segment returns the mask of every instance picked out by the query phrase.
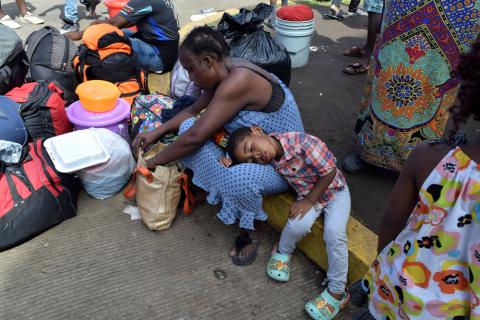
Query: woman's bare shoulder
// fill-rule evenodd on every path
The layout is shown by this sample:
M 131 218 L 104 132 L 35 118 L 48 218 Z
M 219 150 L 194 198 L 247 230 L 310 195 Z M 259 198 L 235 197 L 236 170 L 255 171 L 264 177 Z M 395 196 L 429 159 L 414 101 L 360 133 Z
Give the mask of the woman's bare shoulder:
M 254 76 L 255 74 L 262 77 L 263 78 L 273 80 L 273 79 L 270 73 L 256 65 L 247 60 L 240 58 L 231 58 L 231 72 L 234 73 L 238 73 L 248 75 L 252 75 Z

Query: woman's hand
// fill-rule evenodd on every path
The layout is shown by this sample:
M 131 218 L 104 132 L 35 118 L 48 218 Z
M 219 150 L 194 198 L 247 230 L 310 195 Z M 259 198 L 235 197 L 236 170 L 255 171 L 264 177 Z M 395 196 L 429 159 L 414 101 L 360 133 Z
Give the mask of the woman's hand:
M 78 41 L 82 39 L 83 33 L 84 32 L 74 31 L 70 31 L 72 32 L 65 33 L 65 36 L 69 38 L 74 41 Z
M 303 199 L 298 200 L 291 204 L 289 218 L 294 219 L 299 218 L 297 219 L 302 219 L 305 214 L 313 207 L 313 203 L 308 200 L 307 198 L 303 198 Z
M 137 155 L 140 148 L 145 151 L 147 150 L 150 145 L 154 143 L 161 137 L 161 133 L 158 130 L 158 129 L 153 131 L 140 133 L 136 136 L 132 143 L 132 151 L 133 151 L 135 155 Z
M 146 161 L 145 160 L 146 166 L 149 169 L 155 169 L 157 165 L 155 161 L 155 157 L 151 159 L 150 159 Z

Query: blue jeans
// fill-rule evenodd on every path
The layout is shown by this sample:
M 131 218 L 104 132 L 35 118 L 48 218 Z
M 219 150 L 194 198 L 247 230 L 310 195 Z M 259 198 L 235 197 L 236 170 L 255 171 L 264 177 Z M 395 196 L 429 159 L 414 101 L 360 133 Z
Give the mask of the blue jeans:
M 162 60 L 159 53 L 159 49 L 156 47 L 136 38 L 131 38 L 134 34 L 133 30 L 126 29 L 122 29 L 125 35 L 130 38 L 132 45 L 134 62 L 139 66 L 148 71 L 153 72 L 161 72 L 163 69 L 163 65 Z
M 65 19 L 75 23 L 78 21 L 77 1 L 78 0 L 65 0 L 64 13 Z

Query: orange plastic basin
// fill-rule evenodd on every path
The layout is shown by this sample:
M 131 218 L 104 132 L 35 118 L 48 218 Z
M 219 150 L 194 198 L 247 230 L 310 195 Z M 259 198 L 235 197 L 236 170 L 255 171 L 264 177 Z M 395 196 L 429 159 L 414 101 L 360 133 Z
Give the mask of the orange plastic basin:
M 78 86 L 76 90 L 76 93 L 79 97 L 81 103 L 84 108 L 88 111 L 97 113 L 106 112 L 113 110 L 120 95 L 121 94 L 118 88 L 113 84 L 109 82 L 101 80 L 91 80 L 83 83 Z

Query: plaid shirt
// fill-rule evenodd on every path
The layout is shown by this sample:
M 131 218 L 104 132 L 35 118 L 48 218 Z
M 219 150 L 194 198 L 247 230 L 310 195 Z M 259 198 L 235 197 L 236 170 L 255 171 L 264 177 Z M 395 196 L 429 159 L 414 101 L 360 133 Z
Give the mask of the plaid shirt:
M 336 166 L 336 159 L 324 143 L 318 138 L 305 133 L 293 132 L 285 133 L 274 133 L 270 135 L 277 139 L 282 146 L 284 153 L 282 157 L 277 161 L 273 160 L 272 164 L 275 170 L 284 177 L 297 193 L 300 196 L 305 197 L 314 187 L 319 178 L 329 174 Z M 318 204 L 323 208 L 330 201 L 334 199 L 336 191 L 343 189 L 346 185 L 345 179 L 341 171 L 337 169 L 336 176 L 328 187 L 318 200 Z

